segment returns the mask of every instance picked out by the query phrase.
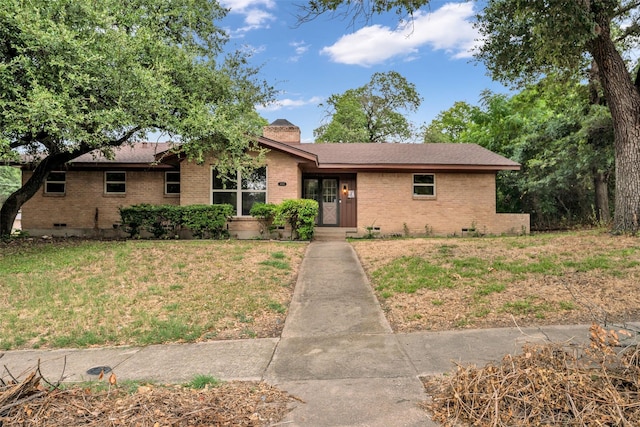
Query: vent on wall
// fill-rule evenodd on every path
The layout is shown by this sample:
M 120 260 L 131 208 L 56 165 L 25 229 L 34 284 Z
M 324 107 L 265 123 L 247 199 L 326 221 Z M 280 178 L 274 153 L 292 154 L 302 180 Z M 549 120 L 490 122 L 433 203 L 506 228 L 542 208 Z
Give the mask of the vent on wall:
M 54 223 L 53 226 L 55 228 L 63 228 L 67 226 L 67 224 L 65 223 Z

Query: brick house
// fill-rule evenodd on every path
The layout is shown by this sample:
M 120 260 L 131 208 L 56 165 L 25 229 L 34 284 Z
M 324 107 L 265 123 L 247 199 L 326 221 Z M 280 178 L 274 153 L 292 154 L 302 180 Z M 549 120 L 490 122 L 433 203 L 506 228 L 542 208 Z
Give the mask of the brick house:
M 107 236 L 118 234 L 119 207 L 142 203 L 187 205 L 194 204 L 231 203 L 236 209 L 236 214 L 228 224 L 231 235 L 238 238 L 250 238 L 258 235 L 258 224 L 248 213 L 253 202 L 278 203 L 286 199 L 309 198 L 317 200 L 320 206 L 317 234 L 329 231 L 352 235 L 363 235 L 370 229 L 383 235 L 432 233 L 436 235 L 463 234 L 471 229 L 490 234 L 529 233 L 529 214 L 496 213 L 496 172 L 503 170 L 519 170 L 519 164 L 474 144 L 300 144 L 300 129 L 285 120 L 277 120 L 265 128 L 259 143 L 268 150 L 265 166 L 248 177 L 237 176 L 241 186 L 221 185 L 210 158 L 201 164 L 161 154 L 171 147 L 165 143 L 142 143 L 119 149 L 113 160 L 89 153 L 74 160 L 63 170 L 51 173 L 41 191 L 22 207 L 22 228 L 32 234 Z M 24 167 L 23 180 L 29 178 L 30 170 Z

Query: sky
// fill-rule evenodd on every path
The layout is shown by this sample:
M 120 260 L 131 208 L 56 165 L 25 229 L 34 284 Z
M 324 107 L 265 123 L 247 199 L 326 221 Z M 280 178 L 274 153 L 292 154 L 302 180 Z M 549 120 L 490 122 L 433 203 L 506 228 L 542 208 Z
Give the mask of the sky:
M 322 16 L 300 25 L 297 17 L 301 12 L 298 6 L 306 0 L 221 0 L 222 5 L 230 9 L 226 18 L 218 23 L 231 36 L 226 48 L 230 50 L 238 49 L 251 53 L 252 65 L 261 67 L 260 77 L 279 90 L 276 101 L 267 107 L 258 107 L 259 113 L 270 122 L 283 118 L 300 127 L 303 142 L 314 142 L 313 131 L 326 120 L 326 109 L 320 106 L 329 96 L 362 86 L 370 80 L 373 73 L 395 71 L 414 84 L 423 101 L 418 111 L 408 115 L 409 120 L 417 126 L 430 123 L 440 112 L 449 109 L 457 100 L 479 105 L 482 91 L 507 92 L 507 88 L 491 80 L 484 66 L 473 59 L 472 50 L 479 42 L 479 36 L 472 24 L 478 11 L 478 2 L 450 2 L 435 0 L 414 14 L 413 21 L 401 22 L 395 13 L 374 17 L 368 22 L 356 22 L 336 16 Z

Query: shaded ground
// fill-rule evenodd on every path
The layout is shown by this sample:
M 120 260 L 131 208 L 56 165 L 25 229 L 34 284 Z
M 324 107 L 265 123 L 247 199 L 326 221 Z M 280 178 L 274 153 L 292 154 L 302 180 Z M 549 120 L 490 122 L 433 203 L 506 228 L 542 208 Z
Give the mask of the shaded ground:
M 605 233 L 591 231 L 578 233 L 494 238 L 444 238 L 374 241 L 360 240 L 353 243 L 394 331 L 403 332 L 465 328 L 487 328 L 519 325 L 523 326 L 635 321 L 640 319 L 640 294 L 637 290 L 640 274 L 640 240 L 635 237 L 611 236 Z

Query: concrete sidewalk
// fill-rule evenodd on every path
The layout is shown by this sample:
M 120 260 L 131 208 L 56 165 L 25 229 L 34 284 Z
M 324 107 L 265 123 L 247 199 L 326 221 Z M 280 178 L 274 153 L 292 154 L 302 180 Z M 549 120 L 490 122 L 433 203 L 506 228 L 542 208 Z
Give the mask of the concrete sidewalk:
M 393 334 L 384 316 L 352 247 L 346 241 L 311 242 L 302 263 L 294 295 L 281 338 L 209 342 L 192 344 L 155 345 L 142 348 L 122 347 L 79 350 L 74 349 L 9 351 L 0 359 L 0 366 L 6 366 L 15 377 L 33 369 L 40 360 L 41 371 L 47 378 L 57 379 L 64 373 L 68 381 L 96 379 L 86 371 L 97 366 L 111 366 L 120 381 L 130 379 L 170 382 L 187 382 L 197 374 L 209 374 L 224 380 L 264 380 L 302 399 L 284 422 L 293 426 L 435 426 L 417 404 L 426 398 L 418 376 L 448 372 L 454 367 L 454 362 L 483 364 L 500 359 L 507 353 L 517 353 L 524 342 L 537 342 L 546 340 L 584 342 L 588 340 L 588 325 L 517 329 L 513 328 L 481 330 Z

